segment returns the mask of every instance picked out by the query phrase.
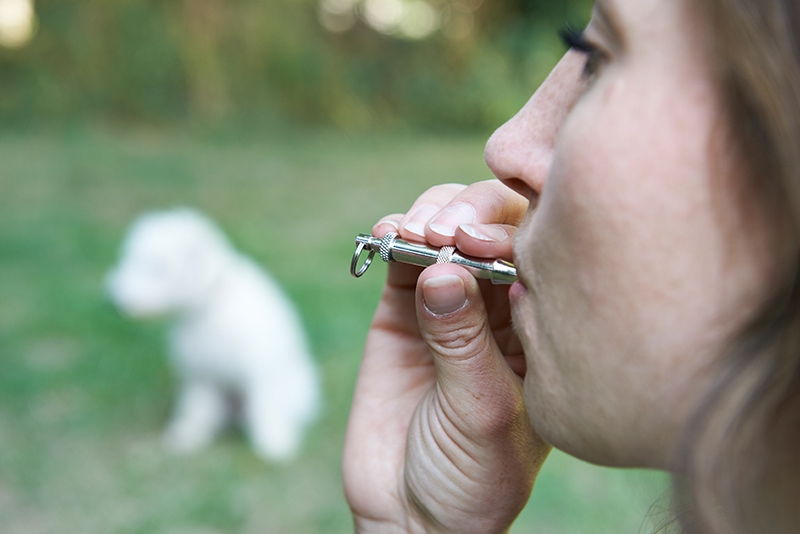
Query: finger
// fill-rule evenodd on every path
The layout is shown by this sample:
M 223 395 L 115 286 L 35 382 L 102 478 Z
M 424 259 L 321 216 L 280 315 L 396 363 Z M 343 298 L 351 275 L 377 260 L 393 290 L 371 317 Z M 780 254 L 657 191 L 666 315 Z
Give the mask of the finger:
M 436 246 L 454 245 L 458 227 L 465 224 L 496 224 L 516 226 L 520 223 L 528 207 L 528 202 L 524 197 L 505 186 L 498 180 L 489 180 L 473 184 L 457 193 L 434 215 L 430 215 L 424 234 L 427 241 Z
M 417 199 L 399 223 L 399 234 L 401 238 L 416 242 L 425 242 L 426 230 L 427 225 L 431 218 L 437 215 L 443 206 L 447 205 L 457 194 L 468 187 L 461 184 L 442 184 L 430 188 Z
M 373 226 L 372 235 L 379 238 L 383 237 L 389 232 L 396 232 L 401 238 L 415 242 L 425 242 L 424 229 L 429 219 L 434 215 L 451 199 L 459 192 L 468 187 L 461 184 L 442 184 L 430 188 L 418 197 L 406 214 L 397 213 L 388 215 L 382 218 Z M 413 289 L 421 268 L 402 264 L 391 263 L 388 267 L 387 284 L 387 289 L 393 288 L 402 290 Z
M 392 262 L 388 265 L 387 282 L 387 290 L 395 289 L 400 290 L 409 290 L 413 291 L 422 268 L 410 265 Z M 378 238 L 383 238 L 387 233 L 391 232 L 398 233 L 400 222 L 405 215 L 401 213 L 386 215 L 378 221 L 372 228 L 372 235 Z
M 514 237 L 516 232 L 516 226 L 505 224 L 462 224 L 456 229 L 455 240 L 455 245 L 462 253 L 483 258 L 501 258 L 511 261 L 513 254 L 512 250 Z
M 427 410 L 419 409 L 412 420 L 408 443 L 422 442 L 418 447 L 410 446 L 407 453 L 407 465 L 419 465 L 417 470 L 406 470 L 406 489 L 419 502 L 429 502 L 426 511 L 433 517 L 448 517 L 448 506 L 440 507 L 436 503 L 447 502 L 446 492 L 440 491 L 430 496 L 428 476 L 418 474 L 445 470 L 451 487 L 458 487 L 458 500 L 466 505 L 473 517 L 514 517 L 527 499 L 536 474 L 549 448 L 535 435 L 524 406 L 521 381 L 507 363 L 493 336 L 478 283 L 467 271 L 457 265 L 443 264 L 429 267 L 421 274 L 417 295 L 417 314 L 422 336 L 432 356 L 436 373 L 436 386 L 424 399 Z M 499 508 L 492 500 L 499 488 L 518 499 L 504 499 Z M 419 454 L 420 451 L 440 450 L 448 462 L 430 461 L 431 454 Z M 457 522 L 445 526 L 450 531 L 465 532 L 466 524 Z
M 405 214 L 399 213 L 384 216 L 372 227 L 372 235 L 378 238 L 383 238 L 387 233 L 392 232 L 398 233 L 400 222 L 403 218 Z
M 437 371 L 437 379 L 443 396 L 455 411 L 454 417 L 460 420 L 462 425 L 478 434 L 503 427 L 509 430 L 510 426 L 523 424 L 524 409 L 521 402 L 522 384 L 505 359 L 494 338 L 478 283 L 467 271 L 457 265 L 444 264 L 428 267 L 422 274 L 417 285 L 417 313 L 420 331 L 431 352 Z

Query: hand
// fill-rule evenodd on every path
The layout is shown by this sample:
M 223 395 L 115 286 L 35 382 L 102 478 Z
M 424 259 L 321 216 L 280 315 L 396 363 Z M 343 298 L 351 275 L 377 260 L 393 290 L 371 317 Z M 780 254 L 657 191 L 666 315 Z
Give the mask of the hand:
M 387 282 L 369 332 L 348 425 L 343 462 L 344 488 L 358 532 L 505 532 L 528 500 L 535 477 L 550 449 L 533 432 L 522 400 L 522 380 L 526 369 L 520 344 L 512 329 L 507 294 L 509 288 L 476 281 L 466 270 L 454 264 L 434 265 L 422 271 L 410 265 L 390 264 Z M 406 215 L 388 215 L 372 229 L 376 238 L 396 230 L 403 239 L 439 246 L 452 245 L 473 256 L 511 259 L 511 244 L 515 229 L 527 207 L 527 201 L 495 180 L 467 186 L 438 186 L 421 195 Z

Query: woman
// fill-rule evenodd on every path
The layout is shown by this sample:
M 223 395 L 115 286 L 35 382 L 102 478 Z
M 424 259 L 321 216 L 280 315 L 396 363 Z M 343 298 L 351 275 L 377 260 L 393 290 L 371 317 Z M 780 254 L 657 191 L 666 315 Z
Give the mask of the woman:
M 800 311 L 795 290 L 800 223 L 800 42 L 800 4 L 789 0 L 597 0 L 590 25 L 583 33 L 563 32 L 571 48 L 526 106 L 488 141 L 485 160 L 499 181 L 435 187 L 423 194 L 406 213 L 387 216 L 372 229 L 377 237 L 396 230 L 403 238 L 439 246 L 454 244 L 468 255 L 513 258 L 521 279 L 510 290 L 478 284 L 465 270 L 447 263 L 423 270 L 393 264 L 368 337 L 349 422 L 343 465 L 345 489 L 358 532 L 504 532 L 525 504 L 550 445 L 597 464 L 665 469 L 675 473 L 676 521 L 686 533 L 796 532 L 800 523 Z

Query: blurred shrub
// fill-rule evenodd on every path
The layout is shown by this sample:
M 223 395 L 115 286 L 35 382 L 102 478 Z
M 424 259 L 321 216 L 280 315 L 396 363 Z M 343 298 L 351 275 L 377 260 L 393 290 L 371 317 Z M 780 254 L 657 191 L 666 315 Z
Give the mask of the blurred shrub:
M 444 18 L 443 28 L 425 39 L 408 40 L 379 33 L 359 19 L 347 31 L 329 32 L 320 24 L 317 0 L 40 0 L 35 4 L 39 21 L 38 34 L 24 49 L 0 49 L 0 121 L 5 124 L 48 121 L 96 120 L 213 123 L 222 121 L 331 124 L 346 129 L 409 125 L 438 129 L 493 128 L 509 117 L 523 104 L 563 51 L 555 33 L 566 20 L 580 24 L 588 20 L 588 0 L 428 0 Z M 469 12 L 469 25 L 457 15 Z

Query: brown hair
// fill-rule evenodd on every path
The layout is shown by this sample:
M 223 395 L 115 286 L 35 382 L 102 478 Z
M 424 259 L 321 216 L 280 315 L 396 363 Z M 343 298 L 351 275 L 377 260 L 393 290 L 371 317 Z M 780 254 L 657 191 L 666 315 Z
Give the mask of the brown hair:
M 796 0 L 703 0 L 697 3 L 709 23 L 726 122 L 746 166 L 747 192 L 774 217 L 777 230 L 775 253 L 781 263 L 774 291 L 758 313 L 737 336 L 705 398 L 686 429 L 676 465 L 674 500 L 677 524 L 686 533 L 786 533 L 800 530 L 800 286 L 800 95 L 800 3 Z

